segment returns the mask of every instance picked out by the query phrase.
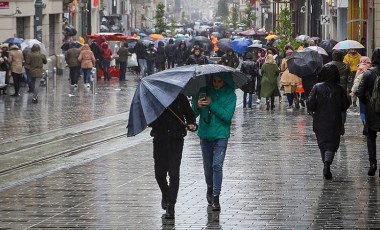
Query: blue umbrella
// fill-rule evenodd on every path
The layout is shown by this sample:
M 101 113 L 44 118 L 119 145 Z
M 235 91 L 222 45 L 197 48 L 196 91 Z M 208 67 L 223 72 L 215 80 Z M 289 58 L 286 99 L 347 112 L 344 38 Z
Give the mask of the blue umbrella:
M 9 38 L 5 40 L 4 43 L 15 44 L 20 44 L 25 40 L 21 38 Z
M 133 98 L 131 104 L 128 123 L 128 136 L 134 136 L 141 132 L 150 124 L 158 118 L 162 113 L 175 99 L 180 93 L 189 96 L 195 95 L 199 90 L 210 82 L 209 74 L 218 73 L 229 74 L 232 78 L 234 82 L 234 88 L 238 88 L 245 84 L 249 79 L 246 75 L 235 69 L 223 65 L 211 64 L 204 65 L 191 65 L 168 69 L 151 75 L 142 79 L 137 87 Z
M 247 47 L 253 44 L 252 40 L 244 38 L 240 38 L 238 39 L 234 39 L 231 43 L 231 48 L 236 52 L 240 54 L 244 54 L 246 51 Z

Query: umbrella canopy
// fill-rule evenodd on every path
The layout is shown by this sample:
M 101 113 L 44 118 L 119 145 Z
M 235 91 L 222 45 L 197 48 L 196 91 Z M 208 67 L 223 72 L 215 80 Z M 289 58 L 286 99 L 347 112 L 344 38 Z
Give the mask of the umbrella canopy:
M 167 39 L 165 38 L 159 38 L 158 40 L 154 41 L 155 48 L 156 47 L 158 47 L 158 43 L 161 42 L 163 42 L 165 45 L 167 43 Z
M 312 50 L 308 50 L 304 49 L 299 51 L 294 51 L 287 61 L 289 72 L 303 78 L 307 76 L 318 73 L 321 68 L 322 68 L 323 62 L 322 56 L 317 53 L 319 52 Z
M 195 37 L 191 39 L 190 39 L 189 43 L 193 46 L 195 45 L 199 45 L 203 50 L 210 50 L 211 46 L 212 48 L 212 44 L 211 40 L 206 37 L 202 36 L 197 36 Z
M 218 32 L 212 32 L 211 35 L 217 37 L 217 38 L 221 38 L 223 36 Z
M 77 41 L 73 41 L 71 42 L 65 42 L 61 47 L 62 50 L 67 51 L 68 49 L 72 47 L 80 48 L 84 45 Z
M 77 33 L 77 31 L 73 25 L 65 25 L 63 29 L 66 35 L 69 36 L 75 36 Z
M 128 123 L 128 136 L 134 136 L 141 132 L 150 124 L 158 118 L 162 113 L 175 99 L 181 92 L 187 96 L 194 95 L 203 87 L 209 84 L 210 80 L 210 74 L 219 73 L 230 73 L 233 79 L 235 88 L 238 88 L 245 84 L 249 79 L 246 75 L 235 69 L 226 66 L 214 64 L 207 64 L 205 65 L 196 65 L 184 66 L 168 69 L 151 75 L 142 79 L 137 87 L 133 98 L 131 104 Z
M 341 41 L 336 44 L 333 48 L 334 49 L 358 49 L 365 48 L 360 42 L 353 40 L 343 40 L 345 41 Z
M 255 50 L 261 50 L 259 49 L 264 50 L 265 50 L 265 48 L 266 46 L 262 44 L 258 44 L 256 43 L 255 45 L 255 43 L 247 47 L 246 51 L 249 52 L 251 52 Z
M 244 31 L 239 32 L 236 34 L 243 36 L 262 36 L 266 34 L 266 32 L 262 31 L 260 31 L 260 30 L 256 28 L 254 28 Z
M 311 39 L 310 36 L 306 35 L 300 35 L 295 38 L 297 40 L 295 41 L 302 42 L 309 41 Z
M 165 38 L 164 37 L 164 36 L 160 34 L 150 34 L 149 36 L 153 41 L 157 41 L 157 40 Z
M 252 40 L 244 38 L 239 38 L 241 39 L 236 39 L 231 42 L 231 48 L 236 52 L 240 54 L 244 54 L 246 51 L 247 47 L 253 44 Z
M 44 44 L 38 40 L 36 39 L 26 39 L 25 41 L 20 44 L 21 48 L 21 50 L 25 50 L 27 48 L 32 48 L 33 45 L 36 44 L 40 47 L 42 53 L 46 54 L 46 48 Z
M 16 44 L 20 44 L 25 40 L 21 38 L 10 38 L 6 39 L 3 43 Z
M 227 49 L 227 48 L 231 48 L 231 39 L 227 38 L 223 38 L 219 40 L 218 39 L 217 45 L 221 51 L 225 53 Z
M 328 54 L 325 49 L 321 48 L 323 47 L 315 46 L 310 46 L 305 48 L 307 51 L 308 49 L 316 51 L 320 54 L 323 55 L 328 56 Z
M 333 49 L 333 48 L 338 42 L 332 39 L 330 40 L 322 40 L 318 45 L 324 49 L 326 49 L 324 50 L 328 53 L 332 53 Z
M 266 40 L 277 39 L 278 37 L 278 36 L 274 34 L 271 34 L 265 37 Z

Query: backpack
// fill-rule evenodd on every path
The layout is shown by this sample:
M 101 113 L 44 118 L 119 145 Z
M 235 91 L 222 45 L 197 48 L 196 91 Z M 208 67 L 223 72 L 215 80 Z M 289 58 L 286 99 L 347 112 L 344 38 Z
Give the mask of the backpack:
M 376 76 L 376 78 L 374 84 L 373 90 L 370 98 L 370 102 L 371 106 L 374 110 L 376 113 L 380 113 L 380 75 L 379 70 L 372 67 L 368 69 L 371 70 Z

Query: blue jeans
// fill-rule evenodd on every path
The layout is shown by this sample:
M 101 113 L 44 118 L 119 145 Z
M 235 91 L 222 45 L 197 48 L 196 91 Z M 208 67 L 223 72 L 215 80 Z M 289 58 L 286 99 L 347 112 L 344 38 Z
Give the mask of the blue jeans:
M 91 72 L 92 68 L 85 68 L 87 69 L 82 69 L 84 74 L 84 83 L 90 83 L 91 81 Z
M 213 187 L 213 196 L 219 196 L 221 191 L 222 180 L 223 174 L 223 165 L 225 157 L 228 141 L 228 139 L 218 139 L 211 141 L 206 140 L 201 138 L 200 142 L 202 151 L 203 163 L 205 177 L 206 183 L 208 187 Z
M 141 77 L 145 77 L 147 74 L 147 60 L 145 59 L 138 59 L 138 63 L 140 68 Z
M 252 106 L 252 93 L 248 93 L 244 92 L 243 97 L 243 107 L 245 108 L 247 105 L 248 104 L 248 107 L 251 108 Z M 248 97 L 248 103 L 247 101 L 247 95 Z

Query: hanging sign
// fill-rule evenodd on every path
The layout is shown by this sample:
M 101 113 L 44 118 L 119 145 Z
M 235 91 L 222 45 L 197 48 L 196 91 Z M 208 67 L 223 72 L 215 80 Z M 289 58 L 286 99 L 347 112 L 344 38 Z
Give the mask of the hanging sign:
M 9 1 L 5 1 L 1 0 L 0 3 L 0 9 L 9 9 Z

